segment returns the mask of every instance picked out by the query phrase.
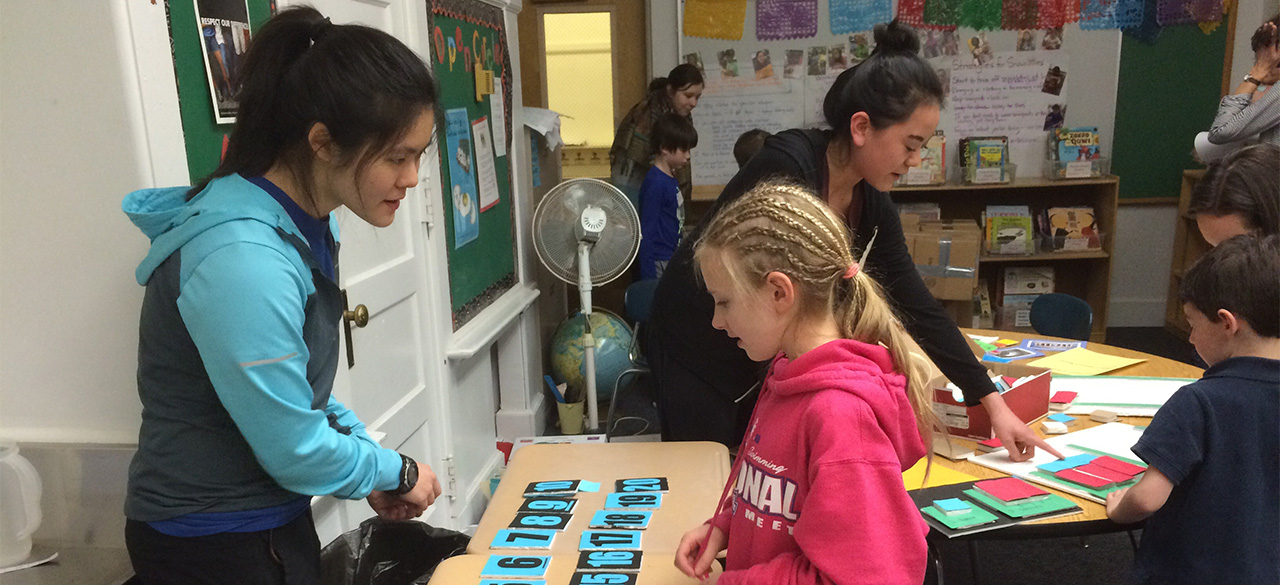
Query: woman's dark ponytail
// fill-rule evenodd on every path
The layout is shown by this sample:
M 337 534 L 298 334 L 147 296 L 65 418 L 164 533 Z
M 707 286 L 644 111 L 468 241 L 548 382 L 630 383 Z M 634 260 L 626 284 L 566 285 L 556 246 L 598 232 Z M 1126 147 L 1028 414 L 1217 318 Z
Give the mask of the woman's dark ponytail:
M 292 171 L 308 191 L 313 154 L 307 141 L 312 125 L 323 122 L 341 153 L 362 153 L 356 162 L 357 174 L 380 152 L 398 140 L 412 126 L 423 109 L 435 112 L 438 102 L 438 86 L 424 61 L 398 40 L 381 30 L 359 25 L 335 25 L 314 8 L 302 6 L 285 9 L 267 21 L 253 37 L 236 80 L 239 109 L 223 160 L 214 172 L 190 190 L 193 197 L 213 179 L 237 173 L 246 176 L 260 176 L 279 161 Z
M 945 97 L 941 83 L 932 67 L 917 54 L 920 48 L 919 38 L 914 29 L 896 20 L 889 23 L 876 25 L 874 33 L 876 48 L 867 60 L 843 72 L 838 76 L 824 99 L 823 114 L 828 124 L 834 129 L 838 140 L 849 140 L 849 126 L 852 116 L 860 111 L 867 114 L 873 127 L 881 129 L 907 120 L 920 105 L 927 103 L 942 105 Z
M 705 83 L 702 73 L 693 65 L 685 63 L 677 66 L 670 71 L 666 77 L 659 77 L 652 80 L 648 87 L 649 92 L 669 89 L 674 90 L 680 90 L 692 85 L 704 85 Z

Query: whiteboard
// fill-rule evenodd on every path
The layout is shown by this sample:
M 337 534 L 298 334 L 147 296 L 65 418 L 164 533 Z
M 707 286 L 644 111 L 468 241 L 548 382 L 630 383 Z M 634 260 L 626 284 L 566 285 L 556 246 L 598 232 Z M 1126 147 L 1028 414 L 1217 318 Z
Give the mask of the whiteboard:
M 942 112 L 939 127 L 947 136 L 948 181 L 959 182 L 956 145 L 962 136 L 984 134 L 1010 135 L 1010 159 L 1018 166 L 1018 177 L 1041 176 L 1045 154 L 1042 112 L 1052 103 L 1065 104 L 1067 126 L 1098 126 L 1104 156 L 1110 156 L 1113 137 L 1121 36 L 1118 30 L 1086 31 L 1075 24 L 1065 26 L 1060 50 L 1016 51 L 1018 31 L 984 31 L 994 59 L 981 68 L 973 68 L 971 55 L 961 41 L 959 56 L 938 56 L 927 60 L 936 68 L 947 70 L 952 94 Z M 827 2 L 818 2 L 818 35 L 800 39 L 764 41 L 756 40 L 755 0 L 747 0 L 747 13 L 742 39 L 735 41 L 681 36 L 680 57 L 696 52 L 702 61 L 708 86 L 692 117 L 700 139 L 692 154 L 693 185 L 724 185 L 737 169 L 731 154 L 733 143 L 742 132 L 756 127 L 772 132 L 787 128 L 825 126 L 820 114 L 822 100 L 836 74 L 810 76 L 804 66 L 796 79 L 785 78 L 787 50 L 804 50 L 806 61 L 810 47 L 844 46 L 848 55 L 851 35 L 832 35 Z M 1067 74 L 1057 97 L 1041 91 L 1045 72 L 1055 65 Z M 734 51 L 740 76 L 729 79 L 722 78 L 717 56 L 728 48 Z M 761 50 L 769 52 L 773 77 L 756 80 L 751 58 Z M 960 40 L 976 36 L 978 31 L 962 28 L 956 30 Z M 1035 31 L 1037 48 L 1044 31 Z M 980 102 L 988 102 L 984 120 Z M 1041 123 L 1034 133 L 1029 130 L 1035 122 Z M 734 101 L 742 101 L 740 108 L 730 107 Z

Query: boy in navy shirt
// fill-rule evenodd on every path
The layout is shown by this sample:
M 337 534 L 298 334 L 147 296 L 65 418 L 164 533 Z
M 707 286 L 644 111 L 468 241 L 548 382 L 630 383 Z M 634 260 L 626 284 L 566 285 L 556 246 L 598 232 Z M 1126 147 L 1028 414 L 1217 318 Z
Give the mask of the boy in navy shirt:
M 1188 271 L 1182 283 L 1181 296 L 1191 329 L 1190 341 L 1209 366 L 1202 379 L 1178 390 L 1159 411 L 1132 450 L 1150 466 L 1135 486 L 1107 495 L 1107 514 L 1115 523 L 1134 523 L 1149 517 L 1136 558 L 1136 574 L 1142 583 L 1280 583 L 1280 423 L 1280 237 L 1237 236 L 1210 251 Z
M 659 278 L 679 243 L 684 217 L 683 197 L 673 173 L 688 163 L 691 149 L 697 145 L 697 133 L 689 119 L 675 114 L 666 114 L 656 120 L 650 138 L 653 154 L 653 164 L 642 183 L 639 194 L 639 213 L 641 221 L 642 238 L 637 258 L 641 280 Z

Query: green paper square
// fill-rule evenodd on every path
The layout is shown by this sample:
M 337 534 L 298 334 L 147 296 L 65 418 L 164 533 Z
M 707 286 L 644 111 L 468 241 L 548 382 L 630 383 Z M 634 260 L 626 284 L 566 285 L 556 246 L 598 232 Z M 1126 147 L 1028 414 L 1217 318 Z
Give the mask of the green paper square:
M 991 513 L 971 504 L 971 512 L 960 515 L 945 515 L 932 506 L 921 508 L 921 512 L 937 520 L 952 530 L 957 530 L 998 521 L 997 517 Z
M 1021 518 L 1046 514 L 1076 507 L 1071 501 L 1055 494 L 1051 494 L 1046 498 L 1035 501 L 1011 505 L 986 495 L 976 489 L 969 489 L 962 493 L 976 499 L 985 505 L 1012 518 Z

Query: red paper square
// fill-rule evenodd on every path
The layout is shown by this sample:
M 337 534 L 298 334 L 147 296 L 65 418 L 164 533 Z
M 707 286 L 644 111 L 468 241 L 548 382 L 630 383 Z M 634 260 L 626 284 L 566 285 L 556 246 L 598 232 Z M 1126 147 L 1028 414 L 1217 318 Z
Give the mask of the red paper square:
M 1002 446 L 1002 444 L 999 438 L 993 438 L 977 443 L 985 447 L 994 448 L 998 448 Z
M 1068 481 L 1096 489 L 1107 487 L 1115 483 L 1114 481 L 1083 473 L 1074 469 L 1065 469 L 1056 473 L 1055 476 Z
M 1069 403 L 1075 400 L 1078 394 L 1079 393 L 1068 391 L 1058 391 L 1051 396 L 1050 401 L 1052 403 Z
M 1130 477 L 1134 476 L 1145 471 L 1144 467 L 1123 461 L 1107 456 L 1095 458 L 1091 463 L 1105 468 L 1111 470 L 1126 474 Z
M 1017 478 L 1011 477 L 1001 479 L 978 481 L 973 485 L 989 495 L 1005 502 L 1011 502 L 1027 498 L 1049 494 L 1043 490 Z
M 1092 462 L 1088 464 L 1073 468 L 1074 470 L 1118 483 L 1131 480 L 1134 476 L 1128 474 L 1110 469 Z

